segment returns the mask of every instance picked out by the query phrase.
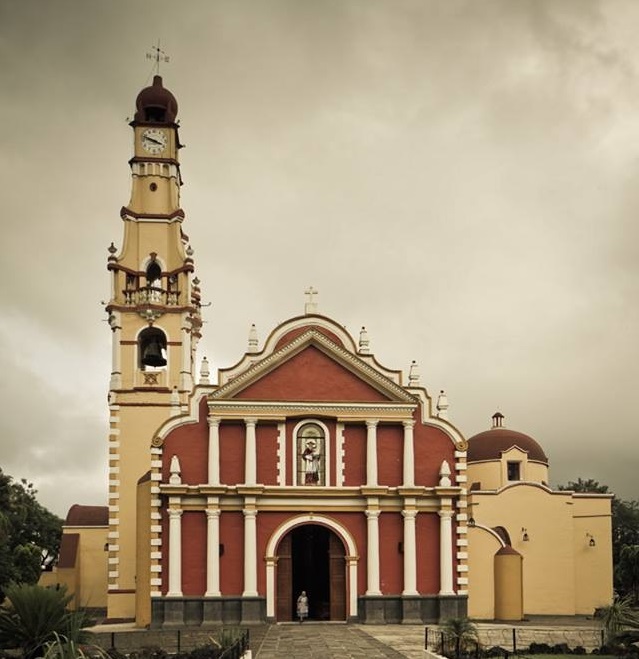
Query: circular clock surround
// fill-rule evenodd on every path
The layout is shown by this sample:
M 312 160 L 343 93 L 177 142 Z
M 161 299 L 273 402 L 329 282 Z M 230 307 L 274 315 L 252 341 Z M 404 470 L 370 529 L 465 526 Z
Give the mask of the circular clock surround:
M 141 143 L 144 150 L 151 154 L 159 154 L 166 148 L 168 141 L 167 133 L 159 129 L 151 128 L 145 130 L 142 134 L 141 139 Z

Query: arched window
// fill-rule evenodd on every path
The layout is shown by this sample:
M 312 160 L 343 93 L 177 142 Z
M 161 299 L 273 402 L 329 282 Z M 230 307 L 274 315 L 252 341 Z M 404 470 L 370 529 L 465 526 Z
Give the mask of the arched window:
M 138 354 L 139 368 L 142 370 L 152 370 L 156 368 L 162 368 L 166 366 L 167 362 L 166 356 L 167 352 L 167 340 L 164 332 L 157 328 L 150 327 L 140 332 L 138 339 Z
M 162 288 L 161 276 L 162 274 L 161 268 L 156 260 L 152 260 L 147 267 L 146 272 L 147 287 Z
M 325 485 L 325 436 L 323 428 L 315 423 L 307 423 L 298 428 L 296 439 L 297 465 L 297 485 Z

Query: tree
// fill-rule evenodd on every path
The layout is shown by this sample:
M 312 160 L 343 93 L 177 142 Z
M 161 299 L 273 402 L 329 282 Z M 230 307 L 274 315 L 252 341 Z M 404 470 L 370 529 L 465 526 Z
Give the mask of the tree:
M 608 493 L 608 486 L 601 484 L 597 481 L 592 479 L 583 479 L 580 477 L 575 481 L 569 481 L 566 485 L 562 484 L 558 485 L 558 489 L 562 491 L 571 491 L 583 493 Z
M 62 530 L 62 520 L 43 507 L 36 499 L 37 492 L 32 484 L 23 479 L 18 483 L 0 469 L 0 602 L 4 597 L 4 591 L 10 583 L 36 584 L 43 568 L 52 562 L 58 554 Z

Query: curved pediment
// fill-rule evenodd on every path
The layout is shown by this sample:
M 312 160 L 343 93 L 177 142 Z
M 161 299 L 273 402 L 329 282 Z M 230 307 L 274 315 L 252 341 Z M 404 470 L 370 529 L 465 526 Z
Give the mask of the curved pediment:
M 275 400 L 337 402 L 416 403 L 416 399 L 401 386 L 358 356 L 330 339 L 323 332 L 311 327 L 270 354 L 256 361 L 210 395 L 211 399 Z

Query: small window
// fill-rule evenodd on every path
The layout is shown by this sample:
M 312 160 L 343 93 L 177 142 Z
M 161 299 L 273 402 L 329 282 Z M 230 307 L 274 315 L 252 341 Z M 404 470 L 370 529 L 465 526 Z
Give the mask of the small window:
M 507 477 L 508 481 L 517 481 L 521 480 L 520 467 L 520 462 L 514 462 L 507 462 Z
M 297 437 L 297 452 L 298 476 L 297 481 L 298 485 L 323 485 L 325 481 L 325 438 L 323 429 L 318 425 L 314 423 L 306 423 L 298 430 Z

